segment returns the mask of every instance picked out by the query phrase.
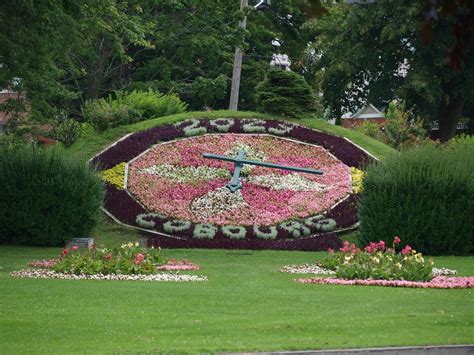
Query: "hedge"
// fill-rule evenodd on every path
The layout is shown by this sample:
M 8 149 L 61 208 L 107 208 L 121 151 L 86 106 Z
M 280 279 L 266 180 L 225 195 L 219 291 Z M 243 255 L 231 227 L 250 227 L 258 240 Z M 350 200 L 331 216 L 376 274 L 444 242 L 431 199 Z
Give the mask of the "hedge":
M 464 143 L 446 147 L 426 146 L 395 155 L 380 164 L 369 166 L 363 185 L 363 191 L 359 209 L 360 230 L 362 242 L 384 240 L 390 243 L 395 235 L 418 251 L 432 255 L 449 254 L 470 254 L 474 252 L 474 139 L 468 144 Z
M 97 173 L 92 169 L 82 163 L 66 159 L 62 155 L 60 151 L 40 149 L 29 147 L 24 147 L 13 150 L 0 149 L 0 183 L 2 190 L 0 197 L 0 243 L 46 246 L 57 246 L 64 245 L 70 238 L 87 236 L 98 221 L 100 216 L 100 209 L 103 198 L 103 186 Z

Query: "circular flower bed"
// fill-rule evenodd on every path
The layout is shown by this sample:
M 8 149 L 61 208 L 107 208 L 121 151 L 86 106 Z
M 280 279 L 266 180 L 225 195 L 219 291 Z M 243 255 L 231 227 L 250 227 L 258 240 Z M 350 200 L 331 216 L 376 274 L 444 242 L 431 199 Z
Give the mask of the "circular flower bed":
M 353 227 L 357 222 L 356 206 L 362 166 L 371 159 L 367 153 L 346 139 L 327 134 L 289 123 L 278 121 L 217 119 L 213 120 L 189 120 L 166 126 L 158 127 L 126 136 L 94 158 L 91 162 L 98 166 L 107 185 L 105 211 L 119 222 L 152 232 L 150 244 L 165 247 L 199 247 L 320 250 L 339 247 L 338 231 Z M 242 190 L 232 194 L 225 186 L 229 182 L 233 172 L 233 163 L 202 158 L 203 152 L 236 157 L 238 150 L 244 150 L 246 159 L 321 170 L 324 175 L 314 175 L 247 165 L 242 170 Z
M 175 141 L 168 144 L 158 144 L 128 165 L 127 190 L 149 211 L 181 220 L 218 225 L 268 226 L 277 224 L 290 219 L 305 218 L 325 211 L 352 191 L 349 167 L 335 158 L 320 146 L 309 145 L 270 136 L 235 134 L 224 134 L 220 135 L 207 135 Z M 303 174 L 282 170 L 248 165 L 244 166 L 242 189 L 234 193 L 224 187 L 231 178 L 233 164 L 225 161 L 203 159 L 203 153 L 210 152 L 221 155 L 236 156 L 239 148 L 247 153 L 245 158 L 287 165 L 324 170 L 324 175 Z

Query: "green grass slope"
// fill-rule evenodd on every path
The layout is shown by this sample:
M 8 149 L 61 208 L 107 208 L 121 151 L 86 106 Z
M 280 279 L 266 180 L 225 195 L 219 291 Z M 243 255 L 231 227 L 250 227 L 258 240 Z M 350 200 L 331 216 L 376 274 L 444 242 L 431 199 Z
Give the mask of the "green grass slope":
M 102 133 L 92 132 L 86 132 L 76 143 L 66 150 L 67 154 L 73 158 L 86 161 L 110 144 L 126 134 L 147 129 L 152 127 L 174 123 L 183 120 L 191 118 L 199 119 L 232 118 L 250 118 L 273 119 L 281 119 L 274 116 L 252 112 L 228 111 L 212 111 L 208 112 L 189 112 L 143 121 L 132 125 L 116 127 Z M 361 133 L 327 123 L 324 119 L 309 119 L 291 120 L 293 122 L 326 132 L 346 137 L 362 147 L 378 158 L 382 160 L 390 154 L 394 152 L 392 148 L 380 142 Z

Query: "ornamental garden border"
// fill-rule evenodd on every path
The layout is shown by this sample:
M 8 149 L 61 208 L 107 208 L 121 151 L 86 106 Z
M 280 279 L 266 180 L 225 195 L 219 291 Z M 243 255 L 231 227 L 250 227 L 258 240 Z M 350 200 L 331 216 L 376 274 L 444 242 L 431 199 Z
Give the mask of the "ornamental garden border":
M 339 234 L 344 231 L 355 228 L 357 224 L 357 213 L 358 193 L 352 193 L 321 214 L 298 220 L 290 220 L 274 226 L 252 226 L 230 225 L 219 226 L 172 219 L 165 216 L 147 211 L 126 189 L 126 165 L 158 143 L 170 142 L 181 138 L 197 136 L 209 133 L 215 134 L 236 133 L 269 135 L 321 146 L 338 159 L 351 168 L 363 169 L 367 163 L 377 159 L 366 151 L 346 138 L 325 133 L 292 123 L 275 120 L 218 118 L 210 120 L 206 119 L 194 119 L 181 121 L 174 124 L 154 127 L 144 131 L 133 133 L 123 137 L 92 158 L 89 162 L 104 174 L 120 166 L 114 174 L 115 184 L 106 178 L 106 196 L 103 211 L 118 223 L 143 231 L 149 238 L 149 244 L 162 247 L 215 248 L 311 250 L 325 250 L 329 248 L 337 248 L 341 245 Z

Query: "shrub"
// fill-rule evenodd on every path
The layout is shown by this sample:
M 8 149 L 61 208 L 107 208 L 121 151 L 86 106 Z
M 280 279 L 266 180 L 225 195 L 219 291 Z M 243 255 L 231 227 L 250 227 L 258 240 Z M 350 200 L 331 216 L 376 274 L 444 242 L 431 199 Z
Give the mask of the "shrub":
M 51 133 L 51 137 L 63 143 L 65 147 L 71 146 L 80 136 L 82 132 L 82 127 L 80 123 L 75 120 L 71 118 L 63 118 L 53 129 Z
M 33 245 L 58 246 L 75 237 L 84 237 L 88 235 L 99 219 L 103 193 L 102 184 L 97 173 L 82 163 L 66 159 L 56 151 L 24 147 L 11 150 L 0 150 L 0 182 L 2 189 L 0 196 L 0 243 L 24 244 Z
M 474 209 L 474 139 L 470 144 L 457 144 L 446 147 L 439 147 L 428 145 L 392 156 L 382 164 L 370 166 L 363 181 L 363 192 L 359 210 L 361 238 L 363 242 L 380 239 L 383 235 L 399 235 L 417 250 L 433 255 L 446 254 L 465 254 L 474 252 L 474 225 L 473 221 Z
M 113 100 L 110 96 L 108 99 L 88 100 L 82 108 L 82 114 L 85 120 L 91 124 L 96 131 L 104 131 L 110 128 L 122 125 L 129 124 L 140 121 L 141 119 L 141 113 L 135 109 L 130 107 L 119 101 Z
M 385 140 L 384 135 L 379 126 L 376 122 L 372 122 L 367 120 L 360 125 L 356 128 L 356 131 L 360 132 L 368 136 L 383 142 L 385 142 Z
M 123 105 L 138 111 L 141 113 L 142 119 L 147 119 L 175 114 L 185 112 L 188 106 L 180 100 L 179 97 L 173 94 L 165 95 L 152 90 L 144 91 L 139 91 L 135 90 L 129 93 L 117 92 L 116 95 L 116 101 Z
M 82 114 L 85 120 L 91 124 L 96 131 L 102 131 L 116 126 L 130 124 L 155 117 L 159 117 L 184 112 L 188 106 L 175 95 L 164 95 L 152 90 L 144 91 L 139 91 L 135 90 L 131 92 L 116 92 L 114 97 L 110 96 L 106 99 L 90 100 L 86 102 L 82 109 Z
M 383 128 L 383 141 L 390 145 L 396 149 L 403 149 L 408 147 L 417 146 L 425 140 L 427 133 L 421 121 L 417 119 L 411 119 L 410 121 L 411 112 L 405 110 L 404 105 L 396 102 L 397 101 L 392 101 L 389 105 L 386 115 L 387 123 Z
M 275 69 L 268 71 L 266 79 L 256 87 L 257 95 L 257 109 L 262 112 L 273 113 L 284 116 L 294 117 L 298 117 L 314 110 L 315 99 L 311 88 L 302 76 L 290 71 L 286 71 Z

